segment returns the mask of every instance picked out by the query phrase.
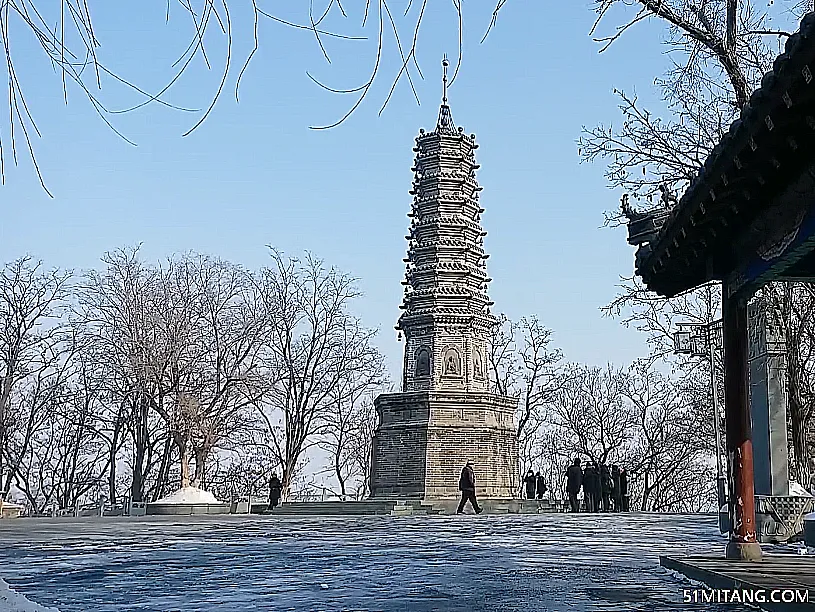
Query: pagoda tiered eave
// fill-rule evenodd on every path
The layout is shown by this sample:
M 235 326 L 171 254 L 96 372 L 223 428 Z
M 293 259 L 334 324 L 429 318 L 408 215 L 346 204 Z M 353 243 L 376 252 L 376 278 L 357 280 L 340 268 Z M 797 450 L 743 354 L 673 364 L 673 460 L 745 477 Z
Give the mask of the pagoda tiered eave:
M 496 317 L 482 313 L 476 313 L 470 312 L 465 309 L 428 309 L 422 312 L 406 313 L 399 319 L 396 329 L 403 331 L 412 327 L 437 324 L 442 324 L 456 326 L 464 328 L 472 328 L 484 331 L 491 329 L 497 322 Z

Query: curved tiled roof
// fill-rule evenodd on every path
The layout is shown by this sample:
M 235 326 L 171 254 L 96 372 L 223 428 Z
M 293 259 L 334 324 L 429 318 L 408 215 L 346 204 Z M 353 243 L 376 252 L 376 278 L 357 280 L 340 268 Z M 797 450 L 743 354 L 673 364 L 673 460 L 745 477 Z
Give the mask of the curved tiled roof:
M 680 287 L 669 279 L 660 278 L 657 262 L 663 258 L 668 259 L 667 251 L 672 248 L 677 249 L 678 233 L 684 239 L 686 230 L 690 233 L 689 218 L 703 210 L 705 200 L 715 202 L 716 191 L 727 185 L 726 171 L 732 170 L 733 163 L 740 170 L 738 155 L 748 147 L 755 152 L 757 147 L 755 139 L 761 129 L 772 131 L 774 127 L 770 111 L 782 101 L 787 108 L 794 107 L 794 101 L 789 98 L 787 90 L 791 82 L 802 79 L 808 86 L 814 77 L 805 57 L 815 53 L 815 13 L 809 13 L 801 21 L 799 30 L 786 40 L 784 52 L 774 60 L 772 70 L 764 75 L 759 86 L 752 94 L 737 119 L 732 122 L 728 131 L 710 153 L 662 226 L 657 236 L 650 244 L 650 252 L 645 251 L 637 263 L 637 273 L 641 275 L 648 285 L 662 293 L 676 293 L 692 287 Z M 802 138 L 812 138 L 812 134 L 802 134 Z M 711 279 L 702 279 L 698 284 Z M 693 283 L 690 276 L 687 283 Z

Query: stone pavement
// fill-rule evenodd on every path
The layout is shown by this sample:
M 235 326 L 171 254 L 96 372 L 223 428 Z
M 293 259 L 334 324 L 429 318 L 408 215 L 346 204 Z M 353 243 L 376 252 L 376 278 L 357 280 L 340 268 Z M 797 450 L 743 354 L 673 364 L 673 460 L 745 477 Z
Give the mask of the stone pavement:
M 542 514 L 538 515 L 390 516 L 332 517 L 225 516 L 70 519 L 23 519 L 0 522 L 0 577 L 32 601 L 67 612 L 193 611 L 232 612 L 275 610 L 341 612 L 359 611 L 378 612 L 582 612 L 700 610 L 700 606 L 683 606 L 683 590 L 693 585 L 659 566 L 659 554 L 712 555 L 724 550 L 714 517 L 696 516 Z M 714 612 L 736 612 L 747 608 L 729 605 L 703 607 Z

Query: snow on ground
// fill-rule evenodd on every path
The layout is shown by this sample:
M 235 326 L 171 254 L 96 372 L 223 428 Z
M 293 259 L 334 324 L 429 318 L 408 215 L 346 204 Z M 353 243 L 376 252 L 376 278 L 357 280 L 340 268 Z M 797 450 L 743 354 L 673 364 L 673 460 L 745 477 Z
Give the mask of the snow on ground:
M 32 602 L 24 596 L 11 589 L 7 583 L 0 578 L 0 612 L 60 612 L 55 608 L 48 608 Z
M 155 502 L 157 504 L 222 504 L 212 493 L 191 486 L 182 488 L 175 492 Z

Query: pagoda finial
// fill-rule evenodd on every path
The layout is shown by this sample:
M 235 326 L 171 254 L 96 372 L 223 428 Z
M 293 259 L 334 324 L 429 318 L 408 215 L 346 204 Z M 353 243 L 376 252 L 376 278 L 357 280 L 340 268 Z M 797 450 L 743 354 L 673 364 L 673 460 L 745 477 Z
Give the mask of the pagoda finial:
M 447 91 L 448 82 L 447 77 L 447 70 L 449 63 L 445 53 L 442 61 L 443 71 L 443 97 L 437 124 L 436 132 L 441 133 L 455 134 L 455 127 L 448 104 Z
M 443 68 L 443 104 L 446 105 L 448 100 L 447 97 L 447 69 L 449 65 L 449 62 L 445 54 L 443 58 L 442 64 Z

